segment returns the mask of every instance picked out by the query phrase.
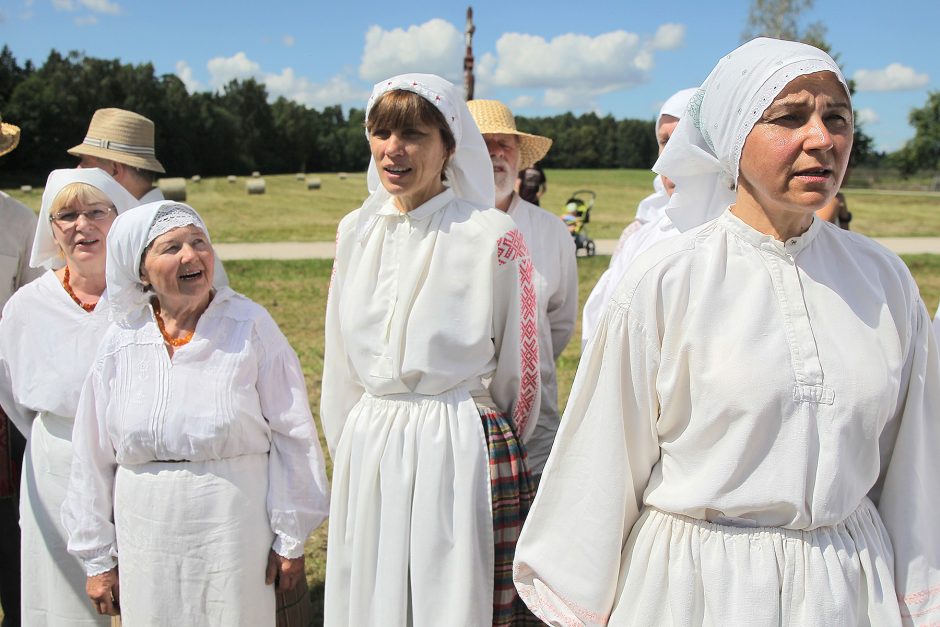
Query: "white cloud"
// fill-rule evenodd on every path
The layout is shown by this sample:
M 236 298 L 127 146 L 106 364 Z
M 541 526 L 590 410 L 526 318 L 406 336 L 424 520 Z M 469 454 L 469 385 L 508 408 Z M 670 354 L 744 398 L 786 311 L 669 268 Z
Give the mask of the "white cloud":
M 97 16 L 91 15 L 87 15 L 83 16 L 78 16 L 74 18 L 74 23 L 80 27 L 93 25 L 97 24 L 99 20 Z
M 672 23 L 668 23 L 660 26 L 657 30 L 652 41 L 652 48 L 659 50 L 672 50 L 681 46 L 684 42 L 685 30 L 685 26 L 681 24 Z
M 61 11 L 72 11 L 76 10 L 77 6 L 74 0 L 52 0 L 52 3 L 55 9 Z
M 893 63 L 882 69 L 873 70 L 861 69 L 856 71 L 853 78 L 859 91 L 895 91 L 919 89 L 927 85 L 930 77 L 924 73 L 918 73 L 914 69 L 898 63 Z
M 114 15 L 120 14 L 122 12 L 122 8 L 117 3 L 106 0 L 78 0 L 81 4 L 90 10 L 99 13 Z
M 536 103 L 535 99 L 530 95 L 522 95 L 515 98 L 511 101 L 509 106 L 512 109 L 533 107 Z
M 295 39 L 292 35 L 286 34 L 282 38 L 282 44 L 287 47 L 292 47 L 295 43 Z
M 243 80 L 260 76 L 261 69 L 259 64 L 247 58 L 244 52 L 239 52 L 230 57 L 216 57 L 208 61 L 207 66 L 210 77 L 210 84 L 215 88 L 220 88 L 234 79 Z
M 185 60 L 181 60 L 176 63 L 176 73 L 183 83 L 189 93 L 191 94 L 201 90 L 201 85 L 198 81 L 194 79 L 192 69 Z
M 876 124 L 880 121 L 880 118 L 874 110 L 870 108 L 863 108 L 855 112 L 855 120 L 857 124 L 865 125 Z
M 436 18 L 418 26 L 412 26 L 405 30 L 400 28 L 385 30 L 378 26 L 371 26 L 366 33 L 363 55 L 358 74 L 362 79 L 375 82 L 391 76 L 407 72 L 421 72 L 438 74 L 453 81 L 461 79 L 464 45 L 463 35 L 449 22 Z

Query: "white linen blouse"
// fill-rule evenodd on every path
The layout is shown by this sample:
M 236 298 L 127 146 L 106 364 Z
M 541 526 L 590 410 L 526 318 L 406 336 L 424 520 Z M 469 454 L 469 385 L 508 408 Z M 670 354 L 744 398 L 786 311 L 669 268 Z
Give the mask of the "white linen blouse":
M 898 257 L 866 238 L 815 218 L 807 233 L 783 243 L 761 234 L 727 211 L 721 217 L 647 251 L 629 268 L 580 364 L 556 442 L 515 554 L 515 579 L 520 591 L 548 607 L 586 608 L 600 615 L 609 614 L 630 557 L 621 553 L 644 507 L 732 526 L 813 530 L 842 523 L 868 497 L 876 506 L 893 544 L 893 561 L 897 594 L 912 615 L 936 607 L 940 596 L 940 481 L 940 361 L 928 314 L 908 269 Z
M 272 549 L 288 558 L 300 557 L 306 538 L 328 515 L 328 487 L 324 464 L 298 358 L 269 314 L 255 302 L 225 287 L 219 290 L 198 322 L 192 342 L 176 349 L 171 359 L 151 311 L 131 328 L 110 326 L 101 343 L 81 394 L 73 435 L 74 453 L 69 493 L 62 515 L 70 536 L 69 550 L 83 561 L 89 575 L 106 571 L 116 564 L 115 532 L 112 517 L 115 466 L 132 466 L 154 461 L 203 461 L 269 453 L 267 506 L 275 539 Z

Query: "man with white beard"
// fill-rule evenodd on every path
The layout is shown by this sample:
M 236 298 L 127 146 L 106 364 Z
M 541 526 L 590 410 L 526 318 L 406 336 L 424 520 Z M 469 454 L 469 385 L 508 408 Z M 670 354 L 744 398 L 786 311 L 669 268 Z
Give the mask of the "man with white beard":
M 512 111 L 502 103 L 494 100 L 471 100 L 467 104 L 486 142 L 493 165 L 496 192 L 495 207 L 506 212 L 513 218 L 524 238 L 534 265 L 538 315 L 541 388 L 541 410 L 534 432 L 526 444 L 528 467 L 536 485 L 549 454 L 560 420 L 558 409 L 555 362 L 572 336 L 578 312 L 577 268 L 574 242 L 567 228 L 559 217 L 521 198 L 513 191 L 517 173 L 542 159 L 551 145 L 551 139 L 517 131 Z

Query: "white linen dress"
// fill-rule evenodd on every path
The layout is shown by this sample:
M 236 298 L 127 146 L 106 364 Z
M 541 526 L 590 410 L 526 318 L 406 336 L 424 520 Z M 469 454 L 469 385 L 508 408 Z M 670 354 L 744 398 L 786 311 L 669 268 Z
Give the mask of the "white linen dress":
M 940 621 L 940 481 L 940 364 L 929 317 L 911 275 L 899 258 L 868 239 L 815 219 L 806 234 L 783 243 L 761 234 L 729 213 L 650 250 L 631 267 L 582 361 L 556 443 L 517 549 L 514 576 L 522 597 L 549 624 L 676 625 L 924 625 Z
M 119 566 L 122 617 L 125 624 L 245 626 L 275 625 L 275 589 L 263 581 L 270 549 L 287 557 L 300 557 L 306 537 L 328 514 L 327 480 L 298 358 L 266 310 L 248 299 L 223 286 L 198 321 L 193 339 L 169 356 L 151 310 L 127 328 L 111 325 L 102 342 L 83 389 L 74 431 L 75 451 L 68 497 L 62 516 L 69 533 L 69 550 L 81 558 L 89 576 Z
M 72 459 L 72 428 L 81 389 L 101 337 L 108 325 L 108 306 L 104 295 L 93 312 L 86 312 L 73 301 L 52 271 L 46 271 L 41 277 L 18 290 L 5 305 L 0 324 L 0 402 L 8 415 L 28 439 L 21 481 L 20 504 L 22 591 L 22 620 L 24 625 L 108 625 L 110 619 L 97 614 L 85 591 L 85 574 L 79 561 L 67 551 L 67 535 L 58 515 L 66 496 Z
M 535 299 L 524 243 L 510 218 L 500 210 L 480 208 L 458 198 L 448 189 L 409 212 L 401 214 L 390 197 L 364 227 L 359 226 L 359 209 L 344 218 L 338 229 L 336 258 L 327 311 L 321 419 L 334 462 L 326 583 L 325 624 L 329 626 L 364 625 L 491 625 L 494 599 L 494 539 L 487 438 L 474 397 L 509 416 L 521 441 L 530 436 L 540 411 Z

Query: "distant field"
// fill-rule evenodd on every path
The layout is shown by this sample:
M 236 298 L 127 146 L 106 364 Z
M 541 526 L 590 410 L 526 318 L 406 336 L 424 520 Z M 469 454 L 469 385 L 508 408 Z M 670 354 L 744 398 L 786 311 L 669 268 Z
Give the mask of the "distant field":
M 267 194 L 250 196 L 245 191 L 246 177 L 240 177 L 236 183 L 228 183 L 225 178 L 209 178 L 197 183 L 187 182 L 188 202 L 198 210 L 206 220 L 214 240 L 220 242 L 326 241 L 334 239 L 336 226 L 343 215 L 359 206 L 367 195 L 364 173 L 352 173 L 343 178 L 334 173 L 318 174 L 323 185 L 320 190 L 307 190 L 305 182 L 296 180 L 294 175 L 265 175 Z M 597 194 L 590 227 L 591 237 L 614 239 L 634 215 L 637 203 L 652 191 L 652 173 L 645 170 L 547 170 L 548 189 L 541 206 L 561 216 L 567 198 L 577 189 L 591 189 Z M 853 228 L 871 236 L 940 236 L 940 193 L 850 189 L 845 191 L 850 209 L 854 215 Z M 16 190 L 4 190 L 38 211 L 41 199 L 41 189 L 25 194 Z

